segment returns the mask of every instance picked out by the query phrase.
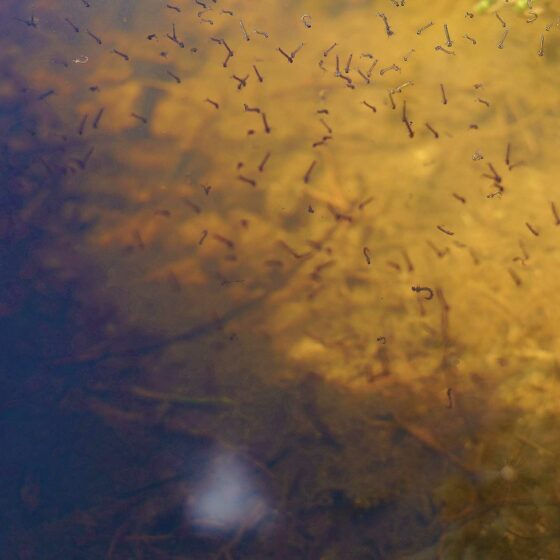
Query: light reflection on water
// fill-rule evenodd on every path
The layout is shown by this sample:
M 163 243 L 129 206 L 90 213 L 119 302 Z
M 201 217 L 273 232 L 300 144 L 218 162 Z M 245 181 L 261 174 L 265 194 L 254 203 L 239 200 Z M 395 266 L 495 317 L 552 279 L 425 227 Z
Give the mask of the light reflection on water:
M 25 384 L 7 406 L 14 418 L 25 418 L 30 405 L 45 415 L 52 405 L 73 413 L 88 409 L 110 426 L 109 436 L 100 427 L 99 442 L 126 441 L 127 453 L 108 443 L 92 463 L 109 461 L 106 475 L 126 494 L 168 478 L 170 496 L 182 469 L 163 452 L 175 437 L 243 449 L 268 475 L 270 497 L 253 496 L 245 464 L 232 456 L 189 467 L 209 488 L 186 488 L 187 525 L 238 532 L 227 551 L 246 557 L 357 558 L 400 558 L 415 553 L 444 558 L 526 556 L 526 534 L 538 530 L 541 556 L 555 558 L 558 542 L 550 537 L 558 523 L 555 459 L 560 452 L 550 423 L 557 413 L 556 265 L 558 261 L 555 178 L 557 174 L 558 28 L 550 2 L 539 2 L 536 23 L 502 3 L 499 13 L 467 17 L 471 2 L 363 2 L 173 3 L 166 7 L 149 2 L 58 2 L 6 3 L 2 8 L 4 169 L 9 180 L 2 231 L 13 268 L 7 275 L 1 310 L 10 351 L 3 368 L 24 371 Z M 181 549 L 154 520 L 177 510 L 177 502 L 138 494 L 145 499 L 121 530 L 89 513 L 90 542 L 74 545 L 82 556 L 146 554 L 153 545 L 170 558 Z M 45 542 L 55 543 L 58 533 L 43 522 L 90 508 L 90 485 L 73 505 L 47 507 L 49 482 L 40 469 L 27 467 L 16 500 L 27 514 L 12 530 L 15 551 L 29 527 L 41 527 Z M 285 547 L 260 542 L 259 519 L 278 511 L 282 520 L 271 532 Z M 127 477 L 122 474 L 135 454 L 152 458 Z M 205 541 L 196 558 L 221 553 Z M 20 475 L 27 455 L 10 466 Z M 182 537 L 198 547 L 197 530 Z M 88 420 L 73 435 L 87 438 Z M 387 36 L 382 11 L 395 34 Z M 311 14 L 310 29 L 300 18 Z M 544 56 L 537 55 L 544 35 Z
M 268 514 L 268 507 L 264 498 L 256 488 L 254 478 L 240 459 L 230 454 L 223 453 L 213 457 L 208 469 L 202 473 L 202 477 L 198 484 L 191 490 L 191 494 L 185 508 L 186 519 L 194 528 L 196 532 L 215 534 L 219 535 L 228 533 L 235 529 L 246 528 L 252 528 Z

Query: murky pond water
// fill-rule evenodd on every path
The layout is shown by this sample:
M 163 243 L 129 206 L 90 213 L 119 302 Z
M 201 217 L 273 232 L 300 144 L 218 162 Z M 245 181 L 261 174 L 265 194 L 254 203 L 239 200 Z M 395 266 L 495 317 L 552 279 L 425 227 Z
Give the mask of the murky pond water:
M 1 246 L 0 305 L 3 458 L 1 462 L 2 558 L 321 559 L 551 559 L 560 557 L 560 445 L 557 438 L 560 340 L 557 331 L 560 204 L 558 151 L 560 14 L 553 2 L 385 1 L 177 0 L 168 4 L 149 0 L 4 0 L 0 9 Z

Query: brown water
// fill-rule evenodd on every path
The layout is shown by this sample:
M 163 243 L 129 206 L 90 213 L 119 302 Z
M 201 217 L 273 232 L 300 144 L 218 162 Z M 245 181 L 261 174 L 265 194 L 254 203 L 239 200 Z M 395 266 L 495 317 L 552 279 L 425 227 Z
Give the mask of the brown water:
M 56 1 L 5 3 L 1 8 L 3 170 L 8 180 L 2 217 L 4 253 L 2 331 L 9 352 L 1 364 L 6 378 L 6 446 L 14 450 L 4 469 L 19 487 L 5 492 L 7 558 L 219 558 L 400 559 L 557 558 L 560 554 L 557 415 L 559 391 L 556 270 L 560 261 L 558 207 L 559 28 L 552 4 L 534 1 L 536 20 L 504 3 L 497 13 L 474 14 L 471 1 L 342 2 L 152 1 Z M 60 433 L 61 449 L 49 438 Z

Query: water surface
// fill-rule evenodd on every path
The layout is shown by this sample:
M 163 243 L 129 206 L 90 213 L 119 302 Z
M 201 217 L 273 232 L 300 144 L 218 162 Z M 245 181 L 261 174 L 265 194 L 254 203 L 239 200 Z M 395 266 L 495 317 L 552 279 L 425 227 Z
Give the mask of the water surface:
M 3 556 L 9 558 L 264 558 L 355 559 L 556 558 L 560 553 L 557 421 L 558 365 L 557 306 L 558 218 L 558 15 L 549 2 L 534 2 L 533 14 L 502 3 L 482 13 L 468 1 L 227 2 L 60 1 L 5 1 L 0 9 L 2 170 L 0 331 L 2 335 L 2 462 Z

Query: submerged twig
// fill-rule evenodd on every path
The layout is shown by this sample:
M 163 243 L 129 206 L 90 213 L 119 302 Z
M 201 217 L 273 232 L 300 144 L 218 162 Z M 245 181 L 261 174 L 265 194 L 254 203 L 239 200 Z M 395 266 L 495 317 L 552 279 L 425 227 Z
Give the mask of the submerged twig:
M 130 393 L 135 396 L 145 399 L 173 404 L 177 404 L 187 406 L 228 406 L 234 404 L 233 400 L 227 397 L 207 398 L 194 398 L 178 393 L 152 391 L 152 390 L 139 386 L 135 386 L 130 389 Z

